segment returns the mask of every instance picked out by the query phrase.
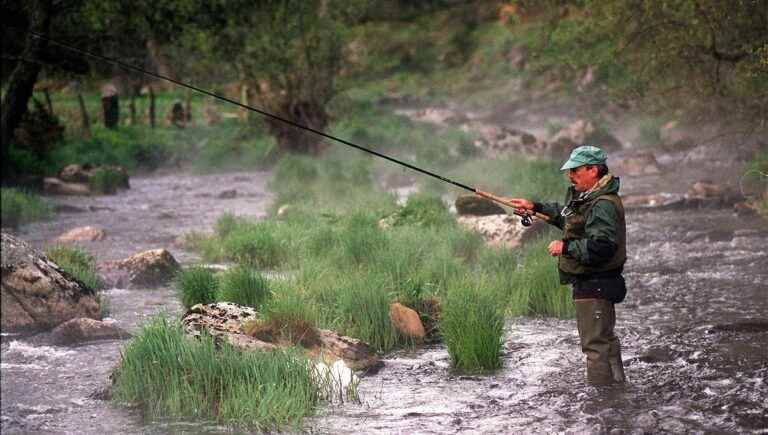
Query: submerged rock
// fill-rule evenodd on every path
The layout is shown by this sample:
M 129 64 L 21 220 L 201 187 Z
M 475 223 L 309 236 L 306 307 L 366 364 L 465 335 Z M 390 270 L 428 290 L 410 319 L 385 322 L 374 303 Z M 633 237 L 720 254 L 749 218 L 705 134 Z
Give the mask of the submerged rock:
M 106 237 L 106 233 L 103 229 L 91 226 L 84 226 L 75 228 L 61 235 L 55 239 L 55 242 L 60 243 L 65 243 L 85 241 L 98 241 L 102 240 Z
M 130 334 L 117 326 L 112 322 L 101 321 L 89 318 L 76 318 L 65 322 L 53 329 L 51 338 L 54 344 L 61 345 L 71 345 L 89 341 L 111 339 L 117 339 L 128 338 Z
M 141 252 L 123 260 L 105 262 L 98 265 L 98 269 L 100 277 L 107 287 L 153 287 L 165 285 L 173 278 L 180 268 L 179 264 L 171 254 L 166 249 L 156 249 Z
M 2 286 L 0 291 L 2 316 L 1 317 L 2 330 L 7 332 L 50 329 L 70 319 L 81 317 L 100 319 L 100 309 L 94 291 L 64 272 L 44 255 L 16 237 L 2 232 Z

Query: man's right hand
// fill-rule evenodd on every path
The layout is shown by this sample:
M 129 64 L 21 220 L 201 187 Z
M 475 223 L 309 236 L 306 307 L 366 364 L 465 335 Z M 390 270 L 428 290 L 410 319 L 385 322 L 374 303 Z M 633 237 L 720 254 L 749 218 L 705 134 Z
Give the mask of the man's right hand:
M 519 213 L 523 213 L 527 211 L 533 211 L 533 203 L 529 200 L 518 198 L 504 198 L 508 201 L 509 205 L 516 209 L 514 210 Z

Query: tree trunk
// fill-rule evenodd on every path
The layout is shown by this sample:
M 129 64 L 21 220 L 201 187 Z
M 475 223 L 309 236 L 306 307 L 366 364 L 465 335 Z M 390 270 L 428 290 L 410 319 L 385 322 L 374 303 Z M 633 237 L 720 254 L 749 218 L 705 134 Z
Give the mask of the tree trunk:
M 114 95 L 102 97 L 102 103 L 104 124 L 107 128 L 114 129 L 118 127 L 119 121 L 119 104 L 118 95 L 116 94 Z
M 137 124 L 137 115 L 135 101 L 136 97 L 135 93 L 132 93 L 131 96 L 129 105 L 130 117 L 130 122 L 132 126 Z
M 187 88 L 185 99 L 185 115 L 186 119 L 185 120 L 188 125 L 190 124 L 192 120 L 191 109 L 191 99 L 192 99 L 190 90 L 188 89 Z
M 156 123 L 155 96 L 153 88 L 154 86 L 150 85 L 148 86 L 149 92 L 150 103 L 149 108 L 149 119 L 151 128 L 155 129 Z
M 90 139 L 92 137 L 91 133 L 89 116 L 86 107 L 82 94 L 80 91 L 78 86 L 77 98 L 78 100 L 80 110 L 82 134 L 86 139 Z
M 8 86 L 2 101 L 2 112 L 0 119 L 2 134 L 0 146 L 0 158 L 3 168 L 3 177 L 13 176 L 13 169 L 8 158 L 10 143 L 13 138 L 15 130 L 18 126 L 27 110 L 28 102 L 32 95 L 34 85 L 37 80 L 41 67 L 40 63 L 36 62 L 47 46 L 47 41 L 32 36 L 28 34 L 25 48 L 20 58 L 32 61 L 21 61 L 17 63 L 8 80 Z M 30 30 L 46 35 L 50 26 L 51 0 L 35 0 L 30 2 L 28 9 L 30 21 Z
M 49 115 L 53 116 L 54 114 L 51 97 L 50 98 L 50 93 L 48 88 L 46 88 L 43 90 Z

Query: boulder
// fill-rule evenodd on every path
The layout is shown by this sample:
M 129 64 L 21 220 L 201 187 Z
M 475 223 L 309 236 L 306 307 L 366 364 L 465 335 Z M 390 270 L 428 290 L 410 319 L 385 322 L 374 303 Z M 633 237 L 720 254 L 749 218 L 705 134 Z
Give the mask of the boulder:
M 245 325 L 256 320 L 256 311 L 252 308 L 226 302 L 219 302 L 210 304 L 199 304 L 192 307 L 182 318 L 182 324 L 186 333 L 191 336 L 198 337 L 205 331 L 217 341 L 227 342 L 237 349 L 244 351 L 269 351 L 279 347 L 285 343 L 264 341 L 245 333 Z M 339 335 L 332 331 L 319 329 L 315 331 L 317 339 L 304 349 L 311 356 L 323 356 L 328 363 L 334 360 L 343 360 L 345 365 L 354 370 L 361 370 L 368 369 L 381 365 L 380 361 L 373 350 L 366 344 L 359 340 Z
M 474 216 L 503 215 L 507 214 L 505 210 L 498 204 L 488 199 L 474 195 L 462 195 L 456 198 L 455 205 L 458 215 L 463 216 L 467 215 Z
M 426 335 L 425 330 L 418 313 L 414 310 L 399 303 L 392 303 L 389 308 L 389 317 L 395 329 L 403 336 L 420 341 L 424 339 Z
M 43 189 L 46 194 L 59 195 L 87 196 L 92 194 L 88 185 L 83 183 L 68 183 L 52 177 L 46 177 L 43 181 Z
M 82 317 L 100 319 L 100 311 L 94 290 L 87 287 L 64 272 L 44 255 L 30 246 L 25 242 L 9 234 L 2 233 L 2 286 L 0 291 L 1 299 L 0 306 L 2 311 L 1 326 L 3 331 L 26 331 L 50 329 L 70 319 Z
M 65 322 L 53 329 L 51 333 L 51 339 L 54 344 L 61 345 L 71 345 L 89 341 L 112 339 L 121 339 L 130 337 L 129 333 L 115 325 L 115 322 L 102 321 L 89 318 L 76 318 Z
M 101 263 L 98 266 L 99 275 L 107 287 L 122 287 L 126 288 L 137 287 L 143 288 L 160 286 L 164 285 L 172 279 L 181 267 L 171 254 L 166 249 L 155 249 L 138 253 L 126 259 Z
M 491 246 L 499 246 L 509 248 L 515 248 L 519 246 L 526 240 L 539 231 L 545 224 L 539 220 L 534 219 L 534 225 L 527 227 L 522 226 L 521 218 L 515 215 L 490 215 L 488 216 L 460 216 L 456 219 L 459 224 L 482 235 L 486 243 Z
M 657 161 L 652 153 L 642 153 L 609 162 L 609 166 L 616 175 L 622 175 L 635 176 L 642 175 L 657 174 L 661 172 Z
M 103 229 L 91 226 L 84 226 L 75 228 L 61 235 L 55 239 L 55 242 L 60 243 L 66 243 L 88 241 L 101 241 L 106 237 L 106 233 Z

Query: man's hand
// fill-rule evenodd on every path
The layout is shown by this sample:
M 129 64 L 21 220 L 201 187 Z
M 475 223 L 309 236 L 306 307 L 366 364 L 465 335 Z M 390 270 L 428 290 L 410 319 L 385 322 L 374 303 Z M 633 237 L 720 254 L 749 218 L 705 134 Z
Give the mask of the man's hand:
M 557 257 L 562 255 L 563 248 L 564 244 L 562 240 L 555 240 L 550 243 L 548 247 L 548 251 L 550 256 Z
M 533 210 L 533 203 L 529 200 L 517 198 L 505 198 L 509 205 L 514 208 L 517 213 L 524 213 Z

